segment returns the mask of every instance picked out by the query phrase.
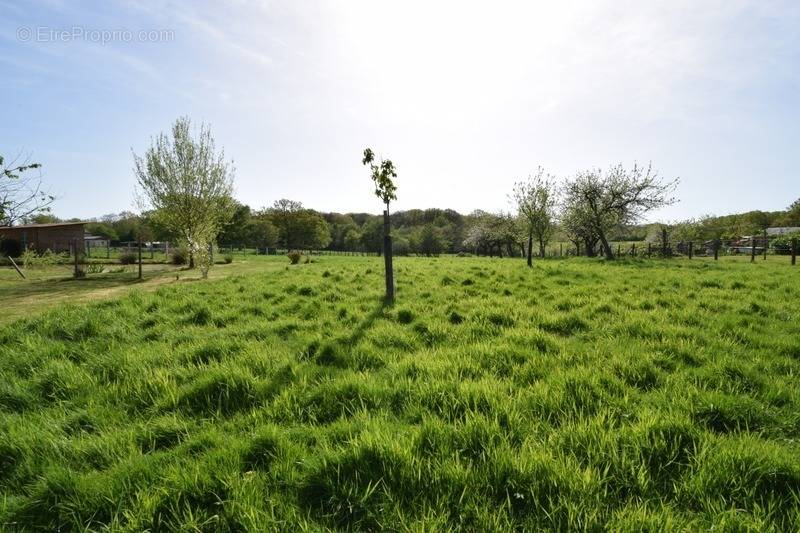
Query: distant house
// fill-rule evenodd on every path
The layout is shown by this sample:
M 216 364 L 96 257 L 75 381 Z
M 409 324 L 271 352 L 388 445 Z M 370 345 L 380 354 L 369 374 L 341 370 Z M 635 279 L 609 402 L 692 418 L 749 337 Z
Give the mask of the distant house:
M 85 248 L 107 247 L 110 245 L 110 241 L 106 237 L 93 235 L 86 233 L 84 236 Z
M 42 252 L 49 249 L 55 252 L 61 252 L 70 251 L 76 242 L 80 247 L 84 247 L 85 222 L 70 222 L 68 223 L 32 224 L 13 226 L 0 226 L 0 239 L 15 241 L 19 244 L 20 249 L 32 249 L 38 252 Z
M 800 227 L 774 227 L 768 228 L 766 230 L 768 236 L 774 236 L 792 233 L 800 232 Z

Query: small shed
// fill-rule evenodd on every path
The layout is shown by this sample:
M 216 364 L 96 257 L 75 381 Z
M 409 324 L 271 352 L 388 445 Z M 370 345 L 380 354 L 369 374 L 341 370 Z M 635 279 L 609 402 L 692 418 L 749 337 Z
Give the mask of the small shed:
M 793 233 L 800 232 L 800 227 L 773 227 L 765 229 L 768 236 L 776 236 Z
M 30 224 L 15 226 L 0 226 L 0 239 L 14 241 L 19 244 L 21 250 L 30 248 L 38 252 L 43 252 L 48 249 L 54 252 L 69 252 L 76 242 L 80 248 L 84 247 L 85 222 L 69 222 L 67 223 L 35 224 Z

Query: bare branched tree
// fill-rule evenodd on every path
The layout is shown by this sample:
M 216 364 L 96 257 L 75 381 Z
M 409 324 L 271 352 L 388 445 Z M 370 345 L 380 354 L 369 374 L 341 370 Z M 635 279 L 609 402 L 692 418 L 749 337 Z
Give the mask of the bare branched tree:
M 566 215 L 585 227 L 585 232 L 594 232 L 599 240 L 606 259 L 613 259 L 614 255 L 607 238 L 613 229 L 638 222 L 647 212 L 677 202 L 672 195 L 678 183 L 677 179 L 665 182 L 661 180 L 651 166 L 643 167 L 635 165 L 629 170 L 620 164 L 610 168 L 606 175 L 598 169 L 581 172 L 564 187 Z
M 143 209 L 152 208 L 154 219 L 168 230 L 182 237 L 189 245 L 192 267 L 195 258 L 199 264 L 203 277 L 207 277 L 211 264 L 210 249 L 217 235 L 232 216 L 235 206 L 232 197 L 234 168 L 233 163 L 225 160 L 223 149 L 217 151 L 210 129 L 202 123 L 195 138 L 192 134 L 191 123 L 188 117 L 181 117 L 175 122 L 169 135 L 163 133 L 155 138 L 143 157 L 134 154 L 134 169 L 141 192 L 139 202 Z
M 41 169 L 41 164 L 31 162 L 29 156 L 24 156 L 20 153 L 8 162 L 0 154 L 0 225 L 12 225 L 37 215 L 49 212 L 49 207 L 56 198 L 43 189 L 41 175 L 37 172 L 33 174 L 29 171 Z

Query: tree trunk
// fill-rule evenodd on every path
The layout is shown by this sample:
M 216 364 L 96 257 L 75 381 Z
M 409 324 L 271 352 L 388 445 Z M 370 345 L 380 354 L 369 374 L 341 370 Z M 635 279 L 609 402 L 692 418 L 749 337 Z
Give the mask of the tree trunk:
M 596 241 L 592 241 L 591 239 L 585 239 L 586 256 L 589 257 L 596 257 Z
M 528 237 L 527 254 L 527 265 L 528 267 L 532 267 L 532 255 L 533 237 L 532 233 L 529 233 Z
M 598 229 L 598 235 L 601 242 L 602 248 L 606 259 L 610 260 L 614 260 L 614 255 L 612 250 L 602 229 Z
M 190 249 L 189 252 L 189 269 L 191 269 L 195 268 L 195 259 L 194 254 Z
M 545 244 L 543 240 L 541 239 L 539 239 L 539 246 L 540 258 L 544 258 L 545 256 Z

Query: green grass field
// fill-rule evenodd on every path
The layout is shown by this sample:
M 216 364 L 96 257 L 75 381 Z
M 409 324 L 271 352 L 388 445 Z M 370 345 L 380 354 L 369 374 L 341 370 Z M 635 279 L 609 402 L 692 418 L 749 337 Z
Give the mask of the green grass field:
M 243 531 L 360 530 L 465 531 L 520 530 L 800 530 L 800 270 L 783 263 L 693 260 L 545 260 L 528 270 L 522 260 L 468 258 L 396 259 L 397 304 L 382 306 L 382 259 L 326 256 L 291 268 L 284 257 L 272 257 L 216 268 L 216 280 L 155 282 L 83 305 L 58 302 L 48 312 L 0 325 L 0 530 Z

